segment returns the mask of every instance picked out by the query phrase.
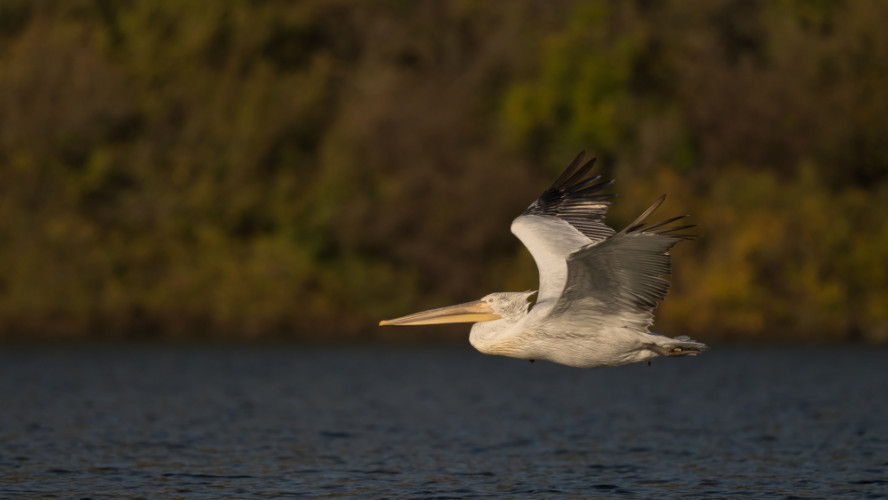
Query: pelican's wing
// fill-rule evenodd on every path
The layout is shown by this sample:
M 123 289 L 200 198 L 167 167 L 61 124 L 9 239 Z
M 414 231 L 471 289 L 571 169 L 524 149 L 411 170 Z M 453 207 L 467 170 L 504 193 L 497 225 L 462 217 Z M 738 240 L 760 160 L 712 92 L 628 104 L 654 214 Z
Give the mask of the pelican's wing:
M 550 187 L 533 203 L 528 208 L 523 215 L 533 215 L 555 217 L 568 223 L 593 242 L 604 240 L 616 232 L 604 223 L 606 214 L 614 194 L 600 194 L 601 190 L 613 184 L 613 180 L 601 181 L 602 175 L 598 174 L 588 178 L 586 177 L 595 164 L 595 157 L 581 165 L 579 165 L 586 152 L 581 152 Z
M 647 330 L 653 320 L 653 312 L 658 300 L 664 300 L 671 283 L 663 277 L 670 275 L 671 264 L 668 250 L 680 241 L 695 236 L 680 232 L 694 225 L 670 226 L 668 225 L 687 216 L 674 217 L 651 225 L 645 225 L 645 219 L 661 205 L 665 198 L 665 194 L 632 223 L 620 232 L 600 243 L 583 247 L 570 254 L 567 259 L 567 278 L 563 292 L 551 312 L 552 315 L 570 315 L 587 324 L 606 324 Z
M 566 260 L 569 254 L 588 245 L 603 241 L 615 233 L 603 222 L 613 194 L 599 194 L 602 189 L 612 184 L 612 180 L 600 181 L 601 175 L 586 177 L 594 165 L 595 159 L 580 165 L 585 152 L 581 152 L 550 187 L 520 216 L 514 220 L 511 229 L 528 249 L 536 262 L 541 277 L 537 303 L 549 301 L 553 302 L 561 295 L 568 273 Z

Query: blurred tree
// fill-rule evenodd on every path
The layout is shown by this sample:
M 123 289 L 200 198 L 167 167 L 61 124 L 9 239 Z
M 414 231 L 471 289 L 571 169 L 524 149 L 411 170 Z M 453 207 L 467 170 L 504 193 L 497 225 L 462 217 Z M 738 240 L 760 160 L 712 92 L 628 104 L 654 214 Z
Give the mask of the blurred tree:
M 602 170 L 620 180 L 612 222 L 619 227 L 664 191 L 671 196 L 662 214 L 689 211 L 701 225 L 702 241 L 676 249 L 674 291 L 660 312 L 658 329 L 690 332 L 701 338 L 888 339 L 888 279 L 883 262 L 888 239 L 888 32 L 881 27 L 888 5 L 877 0 L 752 2 L 732 0 L 551 2 L 520 0 L 506 6 L 473 1 L 360 3 L 320 0 L 293 2 L 72 0 L 65 2 L 0 1 L 0 336 L 7 338 L 164 337 L 174 338 L 279 336 L 318 339 L 402 335 L 371 328 L 377 318 L 478 296 L 493 289 L 530 289 L 537 285 L 534 263 L 507 230 L 510 222 L 581 148 L 599 157 Z

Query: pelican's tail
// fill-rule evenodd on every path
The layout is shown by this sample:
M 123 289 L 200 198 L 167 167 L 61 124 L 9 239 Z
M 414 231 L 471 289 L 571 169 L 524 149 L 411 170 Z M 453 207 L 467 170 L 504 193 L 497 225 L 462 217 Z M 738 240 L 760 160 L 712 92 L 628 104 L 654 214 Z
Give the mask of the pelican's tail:
M 676 356 L 694 356 L 699 354 L 708 349 L 707 345 L 695 341 L 686 336 L 680 336 L 675 338 L 671 338 L 654 334 L 656 339 L 652 342 L 644 346 L 661 356 L 667 357 Z

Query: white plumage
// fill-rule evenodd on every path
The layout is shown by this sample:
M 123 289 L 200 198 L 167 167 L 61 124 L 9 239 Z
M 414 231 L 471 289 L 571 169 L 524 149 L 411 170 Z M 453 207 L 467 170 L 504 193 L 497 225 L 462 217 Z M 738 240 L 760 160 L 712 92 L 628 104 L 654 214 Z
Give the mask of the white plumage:
M 669 338 L 649 331 L 657 301 L 664 299 L 669 287 L 670 259 L 668 250 L 681 240 L 694 237 L 681 231 L 694 226 L 669 226 L 686 216 L 675 217 L 647 226 L 644 221 L 666 199 L 664 195 L 627 227 L 618 233 L 603 222 L 613 195 L 599 193 L 614 181 L 600 182 L 601 175 L 587 177 L 596 160 L 580 165 L 584 154 L 580 153 L 555 182 L 521 215 L 513 221 L 511 229 L 531 253 L 539 269 L 540 284 L 536 302 L 531 304 L 530 297 L 536 292 L 500 292 L 490 294 L 478 301 L 418 313 L 379 323 L 383 325 L 415 325 L 474 321 L 470 336 L 471 344 L 483 353 L 533 360 L 540 359 L 582 368 L 614 366 L 665 356 L 696 355 L 706 349 L 705 345 L 685 337 Z

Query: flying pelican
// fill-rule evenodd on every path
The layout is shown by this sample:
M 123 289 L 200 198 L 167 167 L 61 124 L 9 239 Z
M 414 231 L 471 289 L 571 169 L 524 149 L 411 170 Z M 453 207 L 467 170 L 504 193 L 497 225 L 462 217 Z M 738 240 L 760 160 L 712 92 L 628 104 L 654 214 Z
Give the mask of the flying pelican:
M 531 360 L 540 359 L 580 368 L 610 367 L 662 357 L 697 355 L 708 347 L 685 336 L 670 338 L 649 331 L 657 301 L 664 299 L 669 288 L 670 258 L 668 250 L 681 240 L 692 239 L 694 235 L 680 232 L 694 225 L 668 226 L 687 215 L 675 217 L 649 225 L 644 222 L 665 200 L 664 194 L 621 232 L 617 232 L 603 222 L 613 194 L 600 194 L 602 189 L 612 184 L 614 180 L 600 181 L 601 175 L 587 177 L 595 162 L 595 158 L 581 165 L 582 151 L 552 185 L 512 223 L 511 230 L 529 250 L 538 267 L 540 286 L 535 304 L 529 300 L 535 292 L 499 292 L 490 294 L 477 301 L 421 312 L 394 319 L 381 321 L 379 325 L 418 325 L 473 322 L 469 341 L 481 353 Z

